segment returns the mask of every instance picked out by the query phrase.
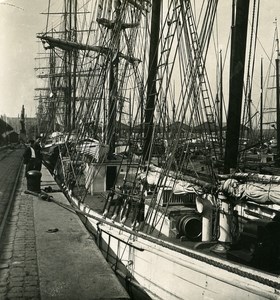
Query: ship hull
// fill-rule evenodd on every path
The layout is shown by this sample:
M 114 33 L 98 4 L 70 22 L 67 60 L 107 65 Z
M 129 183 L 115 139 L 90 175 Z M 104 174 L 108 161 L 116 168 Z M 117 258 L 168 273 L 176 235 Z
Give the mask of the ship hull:
M 80 203 L 73 197 L 67 195 L 69 199 L 78 210 L 83 212 L 81 216 L 83 221 L 95 234 L 100 249 L 103 254 L 121 280 L 136 299 L 161 299 L 165 300 L 182 299 L 267 299 L 280 299 L 279 282 L 276 289 L 277 283 L 272 275 L 254 269 L 193 250 L 184 248 L 139 232 L 135 234 L 127 228 L 109 220 L 102 219 L 102 216 Z

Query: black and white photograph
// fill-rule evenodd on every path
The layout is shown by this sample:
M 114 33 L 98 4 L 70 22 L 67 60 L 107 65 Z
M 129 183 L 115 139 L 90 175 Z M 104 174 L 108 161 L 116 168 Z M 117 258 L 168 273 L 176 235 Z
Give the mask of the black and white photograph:
M 0 299 L 59 300 L 273 300 L 280 299 L 280 142 L 280 45 L 280 0 L 4 0 L 0 1 Z

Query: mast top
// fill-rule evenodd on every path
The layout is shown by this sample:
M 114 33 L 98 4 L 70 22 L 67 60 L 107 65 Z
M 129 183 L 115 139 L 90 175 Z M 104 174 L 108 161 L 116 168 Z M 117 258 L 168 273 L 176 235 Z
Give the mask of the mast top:
M 278 29 L 277 23 L 277 19 L 276 17 L 273 23 L 275 24 L 275 34 L 276 50 L 276 58 L 278 59 L 280 55 L 279 50 L 279 44 Z

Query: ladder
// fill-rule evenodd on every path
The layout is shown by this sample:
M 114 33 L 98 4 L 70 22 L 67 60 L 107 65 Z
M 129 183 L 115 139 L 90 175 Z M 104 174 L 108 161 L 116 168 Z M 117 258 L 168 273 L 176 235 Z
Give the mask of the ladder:
M 168 69 L 168 65 L 172 65 L 173 63 L 174 62 L 169 62 L 170 53 L 171 53 L 172 46 L 176 33 L 180 35 L 182 31 L 182 27 L 179 27 L 179 31 L 178 29 L 179 21 L 181 10 L 181 4 L 178 4 L 178 1 L 175 1 L 174 5 L 170 19 L 166 21 L 167 25 L 167 32 L 165 36 L 162 40 L 163 40 L 163 44 L 161 50 L 160 56 L 157 68 L 158 70 L 158 75 L 154 81 L 154 84 L 157 85 L 156 99 L 156 103 L 158 103 L 159 92 L 161 89 L 163 84 L 163 80 L 164 76 Z
M 213 143 L 213 134 L 209 124 L 214 124 L 215 132 L 219 131 L 215 123 L 215 105 L 211 103 L 212 98 L 210 95 L 208 88 L 208 83 L 207 78 L 205 72 L 205 65 L 204 60 L 202 54 L 202 49 L 200 44 L 196 26 L 191 6 L 190 1 L 185 2 L 186 7 L 183 7 L 183 11 L 186 16 L 186 20 L 188 28 L 188 36 L 191 47 L 193 64 L 192 65 L 191 71 L 193 78 L 193 82 L 195 86 L 195 93 L 200 101 L 204 111 L 206 120 L 209 127 L 209 131 L 211 139 L 211 143 Z M 215 149 L 214 144 L 212 149 Z M 183 1 L 181 0 L 182 5 L 183 6 Z

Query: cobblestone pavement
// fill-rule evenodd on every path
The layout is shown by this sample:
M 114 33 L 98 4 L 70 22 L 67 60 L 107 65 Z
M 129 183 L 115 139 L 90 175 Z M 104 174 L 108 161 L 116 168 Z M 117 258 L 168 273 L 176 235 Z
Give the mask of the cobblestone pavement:
M 0 248 L 0 299 L 40 299 L 38 271 L 35 236 L 33 209 L 33 197 L 24 193 L 26 186 L 26 181 L 23 175 L 21 175 L 21 181 L 16 193 L 16 198 L 10 215 L 8 218 L 4 233 L 2 237 Z M 0 179 L 0 190 L 2 193 L 0 199 L 8 195 L 9 191 L 10 183 L 6 178 L 13 176 L 9 170 L 14 163 L 10 160 L 10 165 L 6 167 L 8 171 L 1 174 Z M 0 166 L 1 170 L 3 170 L 1 164 Z M 18 151 L 16 155 L 20 155 Z

